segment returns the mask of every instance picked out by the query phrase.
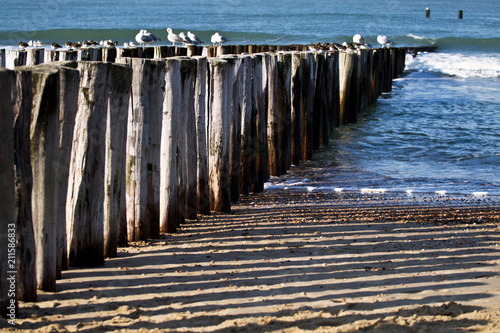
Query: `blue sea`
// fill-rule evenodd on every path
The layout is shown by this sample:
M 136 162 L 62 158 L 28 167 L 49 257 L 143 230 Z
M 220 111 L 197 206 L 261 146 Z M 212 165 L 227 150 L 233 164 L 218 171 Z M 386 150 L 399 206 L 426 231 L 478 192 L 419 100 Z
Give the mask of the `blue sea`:
M 437 45 L 437 52 L 421 54 L 415 58 L 407 57 L 405 74 L 394 82 L 393 92 L 382 95 L 378 102 L 360 114 L 358 123 L 336 129 L 332 134 L 329 146 L 321 148 L 314 156 L 313 160 L 293 169 L 284 177 L 272 180 L 271 186 L 290 188 L 304 186 L 311 189 L 383 189 L 388 191 L 443 192 L 463 194 L 479 193 L 497 197 L 500 193 L 500 20 L 500 0 L 462 0 L 403 0 L 320 0 L 316 1 L 282 0 L 217 0 L 151 1 L 119 0 L 4 0 L 0 14 L 0 46 L 15 47 L 19 41 L 40 40 L 48 45 L 52 42 L 113 39 L 121 44 L 133 40 L 139 29 L 148 29 L 163 40 L 160 44 L 166 45 L 166 27 L 178 32 L 190 30 L 207 42 L 216 30 L 236 44 L 281 44 L 350 41 L 357 32 L 376 47 L 376 35 L 386 35 L 400 46 Z M 427 6 L 430 10 L 430 18 L 424 17 Z M 458 10 L 463 10 L 463 19 L 458 19 Z

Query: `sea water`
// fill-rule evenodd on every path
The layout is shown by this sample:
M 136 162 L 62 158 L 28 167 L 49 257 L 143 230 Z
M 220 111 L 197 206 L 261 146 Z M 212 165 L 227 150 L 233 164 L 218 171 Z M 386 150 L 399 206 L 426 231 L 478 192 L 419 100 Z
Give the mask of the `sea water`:
M 0 46 L 15 47 L 19 41 L 40 40 L 48 45 L 53 42 L 111 39 L 121 43 L 132 41 L 139 29 L 147 29 L 162 39 L 161 45 L 168 45 L 165 28 L 170 27 L 176 32 L 191 30 L 209 44 L 211 34 L 218 31 L 236 44 L 281 44 L 350 41 L 357 32 L 375 47 L 377 35 L 386 35 L 400 46 L 437 46 L 437 53 L 421 53 L 415 58 L 407 57 L 405 74 L 394 82 L 392 92 L 382 95 L 377 102 L 359 115 L 359 122 L 335 129 L 328 146 L 320 149 L 314 156 L 314 160 L 303 162 L 308 168 L 307 176 L 296 168 L 285 177 L 273 180 L 274 186 L 362 190 L 412 191 L 500 194 L 500 48 L 500 0 L 469 1 L 461 0 L 424 1 L 388 0 L 319 0 L 314 2 L 294 0 L 220 0 L 216 1 L 188 0 L 179 1 L 153 0 L 142 2 L 130 0 L 17 0 L 3 1 L 0 13 Z M 425 18 L 426 6 L 431 10 L 430 18 Z M 458 19 L 458 10 L 463 10 L 463 19 Z

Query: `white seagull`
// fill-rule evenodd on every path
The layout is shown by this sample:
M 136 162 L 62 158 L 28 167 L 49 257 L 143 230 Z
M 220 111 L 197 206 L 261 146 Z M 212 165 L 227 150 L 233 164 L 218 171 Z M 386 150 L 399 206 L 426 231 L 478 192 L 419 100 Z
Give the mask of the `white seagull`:
M 188 30 L 187 35 L 191 40 L 199 43 L 200 44 L 204 42 L 202 41 L 201 40 L 198 36 L 194 34 L 189 31 Z
M 360 34 L 357 34 L 353 36 L 353 43 L 358 44 L 365 44 L 365 42 L 363 38 Z
M 198 43 L 192 40 L 182 32 L 177 36 L 183 40 L 183 44 L 186 45 L 197 45 Z
M 161 41 L 161 39 L 157 37 L 152 33 L 147 31 L 146 29 L 144 34 L 147 36 L 151 37 L 153 41 Z
M 221 35 L 217 32 L 215 34 L 211 36 L 211 42 L 214 44 L 222 45 L 224 43 L 229 41 L 228 39 Z
M 145 30 L 140 30 L 140 32 L 135 36 L 135 40 L 141 45 L 144 44 L 148 44 L 152 42 L 153 42 L 153 38 L 151 36 L 147 35 L 147 31 Z
M 173 43 L 172 46 L 175 46 L 175 43 L 179 42 L 180 43 L 184 42 L 183 41 L 179 36 L 174 33 L 173 33 L 171 28 L 167 28 L 168 36 L 167 34 L 167 39 Z
M 378 35 L 377 40 L 378 43 L 382 45 L 382 47 L 390 47 L 395 45 L 395 43 L 391 40 L 385 36 Z

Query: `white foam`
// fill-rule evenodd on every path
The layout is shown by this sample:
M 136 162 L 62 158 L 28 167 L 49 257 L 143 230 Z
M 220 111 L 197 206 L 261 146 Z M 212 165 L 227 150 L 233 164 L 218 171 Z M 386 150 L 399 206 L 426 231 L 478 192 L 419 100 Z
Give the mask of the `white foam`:
M 473 77 L 486 78 L 500 78 L 500 56 L 497 54 L 454 54 L 435 52 L 426 53 L 424 52 L 414 58 L 410 55 L 407 56 L 406 63 L 406 69 L 427 72 L 437 72 L 449 75 L 465 78 Z

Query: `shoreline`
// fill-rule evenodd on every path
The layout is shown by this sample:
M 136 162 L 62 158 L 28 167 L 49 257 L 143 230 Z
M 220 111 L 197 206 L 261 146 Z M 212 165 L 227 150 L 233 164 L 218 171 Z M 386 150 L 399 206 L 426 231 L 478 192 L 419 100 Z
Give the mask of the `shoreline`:
M 314 331 L 342 332 L 360 330 L 395 332 L 430 329 L 434 331 L 500 331 L 500 252 L 498 231 L 500 219 L 500 205 L 459 206 L 449 205 L 406 205 L 390 200 L 382 200 L 381 196 L 336 195 L 332 193 L 272 190 L 244 197 L 233 208 L 231 214 L 214 214 L 185 222 L 176 234 L 164 234 L 160 240 L 136 243 L 128 247 L 118 249 L 118 258 L 107 260 L 103 267 L 65 270 L 55 293 L 41 292 L 38 303 L 21 303 L 17 331 L 49 330 L 62 331 L 102 330 L 184 332 L 263 332 L 278 331 L 291 332 Z

